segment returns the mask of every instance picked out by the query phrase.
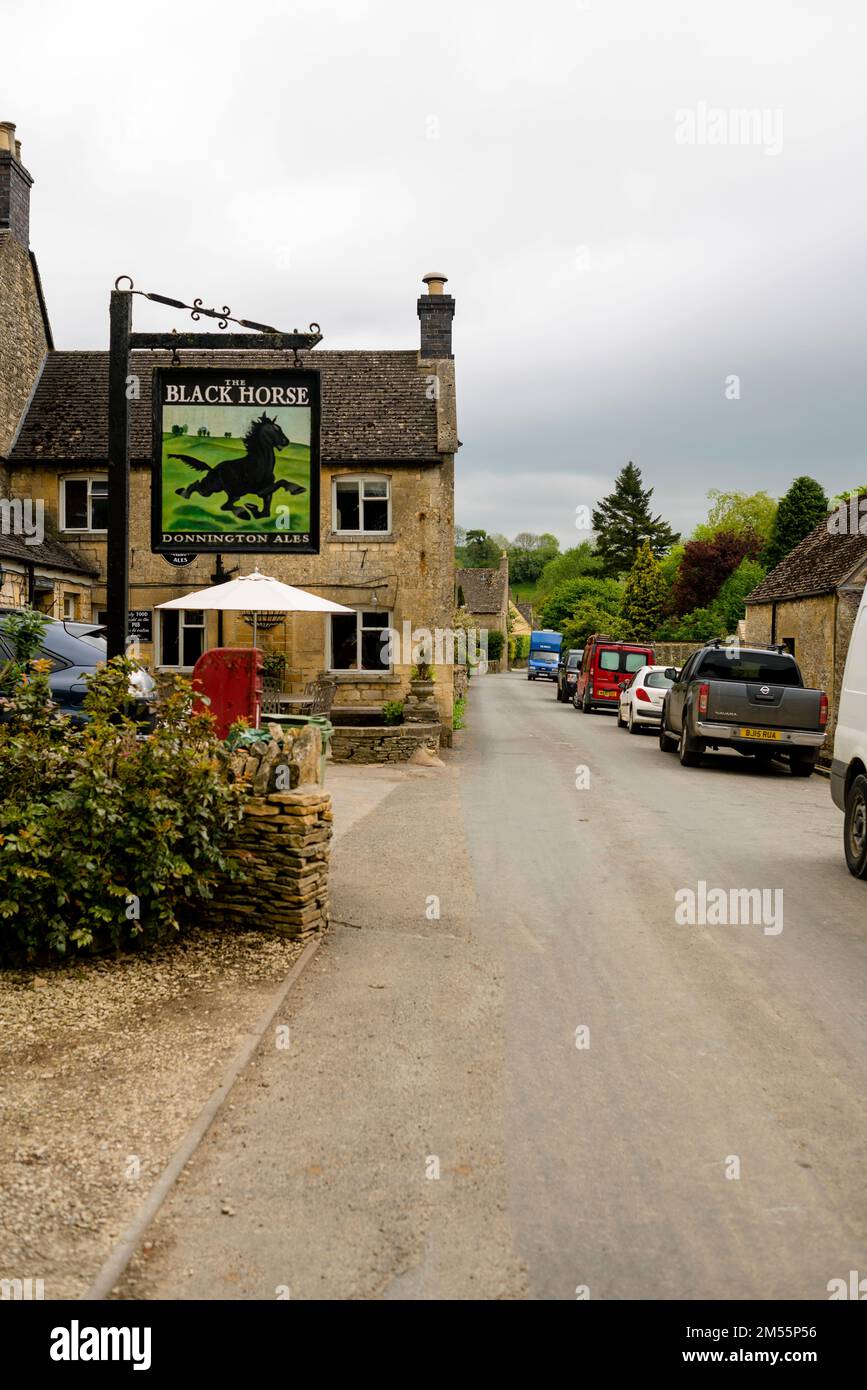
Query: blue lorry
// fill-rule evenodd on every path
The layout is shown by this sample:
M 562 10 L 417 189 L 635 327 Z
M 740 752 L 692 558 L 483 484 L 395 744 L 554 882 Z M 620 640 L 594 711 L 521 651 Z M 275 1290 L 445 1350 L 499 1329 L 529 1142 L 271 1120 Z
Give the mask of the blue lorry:
M 531 632 L 529 651 L 527 662 L 527 680 L 534 680 L 539 676 L 556 681 L 558 662 L 562 638 L 560 633 L 550 630 L 536 630 Z

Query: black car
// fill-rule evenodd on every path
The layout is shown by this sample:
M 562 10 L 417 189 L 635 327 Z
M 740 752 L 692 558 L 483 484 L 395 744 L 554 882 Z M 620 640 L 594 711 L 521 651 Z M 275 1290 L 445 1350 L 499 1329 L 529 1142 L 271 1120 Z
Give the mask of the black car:
M 86 678 L 107 661 L 107 651 L 103 628 L 95 624 L 66 620 L 48 620 L 37 657 L 51 661 L 49 680 L 52 696 L 62 712 L 70 716 L 77 722 L 83 722 L 87 717 L 82 707 L 87 690 Z M 145 671 L 137 671 L 131 680 L 130 695 L 135 705 L 133 713 L 142 720 L 147 719 L 155 688 L 153 678 Z M 13 641 L 5 632 L 6 612 L 0 615 L 0 667 L 15 656 Z
M 571 700 L 575 690 L 578 675 L 583 659 L 583 649 L 568 649 L 565 653 L 561 653 L 557 671 L 556 699 L 561 702 L 567 702 Z

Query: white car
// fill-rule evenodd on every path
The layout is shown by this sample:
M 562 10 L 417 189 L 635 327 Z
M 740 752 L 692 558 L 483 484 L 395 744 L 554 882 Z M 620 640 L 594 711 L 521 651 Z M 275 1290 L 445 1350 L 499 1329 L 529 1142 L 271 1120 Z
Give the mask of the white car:
M 867 589 L 865 589 L 853 629 L 846 659 L 835 730 L 831 776 L 831 791 L 834 802 L 844 813 L 844 852 L 849 871 L 858 878 L 867 878 Z
M 618 727 L 627 727 L 631 734 L 638 734 L 642 728 L 648 726 L 659 727 L 665 692 L 671 688 L 673 681 L 666 673 L 670 668 L 658 665 L 644 665 L 627 681 L 621 682 L 618 712 Z

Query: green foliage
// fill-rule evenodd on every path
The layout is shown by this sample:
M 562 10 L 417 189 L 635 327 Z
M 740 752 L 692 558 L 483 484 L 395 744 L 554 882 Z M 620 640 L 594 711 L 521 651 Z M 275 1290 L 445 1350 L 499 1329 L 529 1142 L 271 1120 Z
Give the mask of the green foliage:
M 529 533 L 519 533 L 507 547 L 510 583 L 524 584 L 537 582 L 545 567 L 559 555 L 559 543 L 553 535 L 547 533 L 540 535 Z
M 13 649 L 13 657 L 0 666 L 0 697 L 9 695 L 20 686 L 25 679 L 29 663 L 34 659 L 40 648 L 48 620 L 44 614 L 30 608 L 17 612 L 13 612 L 4 621 L 3 632 Z
M 780 501 L 769 542 L 760 558 L 767 570 L 773 569 L 821 522 L 825 520 L 831 507 L 824 490 L 818 482 L 808 476 L 800 476 L 794 480 L 788 491 Z
M 520 660 L 527 658 L 529 654 L 529 648 L 530 638 L 529 634 L 518 634 L 512 639 L 514 642 L 514 660 Z
M 404 717 L 404 708 L 403 701 L 386 701 L 382 707 L 383 722 L 387 725 L 398 725 L 403 723 Z
M 659 561 L 655 557 L 646 540 L 640 548 L 626 581 L 621 611 L 622 620 L 628 630 L 638 636 L 650 636 L 660 623 L 667 594 L 665 581 Z
M 563 625 L 563 649 L 580 648 L 586 645 L 587 638 L 594 633 L 603 633 L 619 640 L 627 640 L 631 635 L 620 615 L 605 609 L 590 600 L 577 605 L 570 619 Z
M 766 571 L 759 561 L 746 557 L 723 584 L 715 601 L 711 606 L 712 612 L 721 620 L 723 627 L 723 635 L 732 635 L 745 615 L 745 599 L 765 576 Z
M 453 727 L 456 731 L 465 727 L 464 718 L 466 706 L 466 696 L 459 696 L 454 699 L 453 706 Z
M 460 568 L 494 568 L 499 565 L 502 549 L 483 529 L 468 529 L 465 533 L 465 544 L 456 550 L 456 565 Z
M 653 516 L 649 505 L 654 489 L 642 489 L 641 471 L 630 461 L 618 476 L 613 492 L 599 502 L 592 515 L 592 525 L 596 535 L 595 552 L 602 562 L 604 574 L 615 576 L 630 570 L 642 541 L 647 541 L 654 555 L 659 557 L 678 541 L 679 537 L 659 516 Z
M 489 629 L 487 635 L 487 655 L 490 660 L 499 660 L 503 651 L 504 640 L 502 631 L 498 629 Z
M 719 613 L 712 608 L 701 607 L 695 609 L 670 623 L 657 634 L 657 640 L 664 640 L 688 642 L 699 642 L 728 635 L 724 622 Z
M 863 485 L 857 486 L 846 491 L 835 495 L 831 500 L 831 506 L 838 507 L 842 503 L 847 503 L 852 497 L 862 497 L 867 496 L 867 484 Z
M 765 491 L 748 494 L 736 491 L 726 492 L 713 488 L 706 493 L 712 504 L 708 513 L 707 521 L 698 525 L 693 534 L 693 540 L 711 540 L 720 532 L 753 533 L 766 545 L 771 536 L 778 503 Z
M 162 704 L 157 729 L 146 738 L 126 713 L 132 662 L 117 657 L 90 677 L 85 706 L 90 721 L 78 728 L 51 706 L 46 663 L 35 662 L 7 702 L 8 721 L 0 726 L 0 958 L 13 962 L 69 955 L 90 949 L 155 943 L 178 932 L 183 905 L 208 899 L 219 874 L 232 871 L 224 853 L 229 834 L 241 816 L 241 792 L 229 781 L 228 750 L 214 736 L 210 715 L 193 713 L 190 683 L 178 680 Z
M 589 541 L 584 541 L 552 559 L 546 564 L 539 577 L 537 587 L 537 594 L 541 597 L 549 594 L 568 580 L 585 576 L 601 576 L 603 566 L 600 558 L 593 553 L 593 547 Z
M 615 580 L 588 576 L 567 581 L 553 591 L 539 607 L 538 620 L 540 627 L 558 630 L 570 619 L 578 606 L 590 603 L 607 612 L 619 612 L 623 594 L 623 586 Z
M 283 680 L 285 675 L 286 663 L 286 658 L 285 653 L 277 651 L 265 651 L 263 659 L 263 672 L 266 677 Z

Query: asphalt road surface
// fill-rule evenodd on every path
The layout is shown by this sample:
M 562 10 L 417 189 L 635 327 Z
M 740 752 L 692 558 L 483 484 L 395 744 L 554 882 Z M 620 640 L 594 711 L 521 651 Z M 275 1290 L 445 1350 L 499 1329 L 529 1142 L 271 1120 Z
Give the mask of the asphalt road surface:
M 841 820 L 822 777 L 800 780 L 731 754 L 709 755 L 700 769 L 685 769 L 648 734 L 632 737 L 607 714 L 584 715 L 555 701 L 553 686 L 512 674 L 472 681 L 466 741 L 442 769 L 400 777 L 339 841 L 334 858 L 335 929 L 289 1000 L 290 1050 L 267 1041 L 151 1231 L 152 1248 L 135 1260 L 121 1294 L 146 1298 L 507 1298 L 826 1299 L 828 1280 L 867 1270 L 867 1198 L 863 1181 L 867 948 L 867 885 L 850 878 L 842 856 Z M 725 926 L 679 923 L 675 895 L 704 881 L 709 888 L 770 890 L 779 915 Z

